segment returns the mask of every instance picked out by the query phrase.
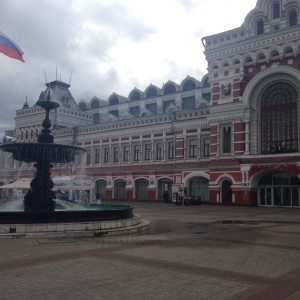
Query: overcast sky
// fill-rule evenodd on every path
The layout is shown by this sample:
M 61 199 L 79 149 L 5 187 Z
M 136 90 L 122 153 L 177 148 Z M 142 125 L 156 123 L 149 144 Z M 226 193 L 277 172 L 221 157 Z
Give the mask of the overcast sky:
M 14 40 L 24 52 L 25 63 L 8 57 L 0 53 L 0 139 L 2 139 L 5 130 L 14 128 L 15 111 L 23 106 L 27 95 L 29 105 L 32 106 L 38 98 L 41 91 L 45 89 L 45 69 L 48 82 L 56 79 L 56 65 L 59 79 L 68 83 L 72 71 L 71 91 L 77 103 L 82 99 L 89 101 L 94 95 L 106 101 L 113 92 L 126 97 L 134 87 L 144 91 L 151 83 L 161 88 L 169 79 L 179 84 L 188 75 L 200 80 L 205 75 L 207 66 L 203 52 L 202 37 L 218 33 L 241 26 L 248 12 L 255 8 L 256 0 L 106 0 L 0 0 L 0 30 Z

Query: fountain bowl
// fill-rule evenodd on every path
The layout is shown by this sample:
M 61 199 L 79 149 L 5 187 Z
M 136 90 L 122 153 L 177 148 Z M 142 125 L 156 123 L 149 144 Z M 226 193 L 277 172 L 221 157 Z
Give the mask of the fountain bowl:
M 28 224 L 51 223 L 62 223 L 91 222 L 109 220 L 119 220 L 128 219 L 133 217 L 132 207 L 123 205 L 96 205 L 90 204 L 87 209 L 79 210 L 57 210 L 54 212 L 34 212 L 12 211 L 0 211 L 0 224 Z
M 86 153 L 85 149 L 75 146 L 65 145 L 61 144 L 41 143 L 10 143 L 1 145 L 0 144 L 0 149 L 6 152 L 12 153 L 12 155 L 15 160 L 29 163 L 34 161 L 37 162 L 63 163 L 68 163 L 74 160 L 76 155 L 80 153 Z

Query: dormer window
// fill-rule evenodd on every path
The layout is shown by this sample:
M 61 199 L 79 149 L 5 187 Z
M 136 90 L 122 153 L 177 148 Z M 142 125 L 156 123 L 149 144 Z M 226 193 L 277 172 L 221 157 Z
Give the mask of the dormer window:
M 158 95 L 157 90 L 155 88 L 151 88 L 147 91 L 146 96 L 146 98 L 150 98 L 157 97 Z
M 141 100 L 141 94 L 138 92 L 136 91 L 132 93 L 130 99 L 132 101 L 136 101 Z
M 188 80 L 184 83 L 183 87 L 183 91 L 187 91 L 196 89 L 196 85 L 194 81 L 190 80 Z
M 109 104 L 110 105 L 115 105 L 119 104 L 119 99 L 116 97 L 114 97 L 110 99 Z
M 167 95 L 176 93 L 176 89 L 174 85 L 172 84 L 170 84 L 166 86 L 164 90 L 164 94 Z

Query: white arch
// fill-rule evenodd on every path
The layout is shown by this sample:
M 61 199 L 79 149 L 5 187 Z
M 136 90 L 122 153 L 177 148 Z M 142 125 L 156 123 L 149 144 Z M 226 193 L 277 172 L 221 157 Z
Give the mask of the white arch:
M 163 176 L 155 180 L 157 181 L 157 182 L 164 179 L 168 179 L 173 181 L 173 178 L 169 176 Z
M 106 184 L 108 180 L 106 180 L 108 179 L 104 177 L 100 177 L 93 180 L 96 182 L 100 180 L 102 180 L 106 182 Z
M 144 179 L 148 181 L 149 183 L 149 178 L 141 176 L 142 177 L 138 177 L 134 179 L 133 178 L 133 182 L 136 182 L 137 180 Z
M 119 177 L 120 178 L 115 178 L 112 180 L 114 184 L 117 180 L 122 180 L 126 182 L 127 182 L 127 178 Z
M 187 176 L 183 178 L 183 183 L 185 188 L 186 187 L 188 182 L 193 178 L 196 177 L 202 177 L 207 179 L 210 180 L 210 175 L 207 173 L 203 171 L 196 171 L 198 172 L 193 172 L 188 175 Z
M 233 185 L 235 182 L 234 178 L 230 175 L 226 173 L 225 173 L 221 175 L 216 179 L 215 183 L 216 182 L 219 186 L 222 180 L 222 183 L 225 179 L 226 180 L 230 179 Z

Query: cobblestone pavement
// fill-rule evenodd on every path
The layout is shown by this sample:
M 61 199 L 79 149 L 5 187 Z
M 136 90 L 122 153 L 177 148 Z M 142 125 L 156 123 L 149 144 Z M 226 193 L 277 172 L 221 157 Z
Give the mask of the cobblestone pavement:
M 173 204 L 151 203 L 128 203 L 134 207 L 134 212 L 150 222 L 151 226 L 148 234 L 107 237 L 56 239 L 0 238 L 0 299 L 28 300 L 45 299 L 106 299 L 146 300 L 163 299 L 203 299 L 207 300 L 228 299 L 273 299 L 300 300 L 300 210 L 279 208 L 253 208 L 210 206 L 177 206 Z

